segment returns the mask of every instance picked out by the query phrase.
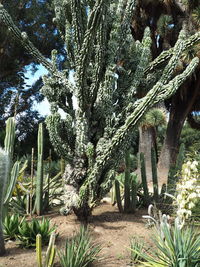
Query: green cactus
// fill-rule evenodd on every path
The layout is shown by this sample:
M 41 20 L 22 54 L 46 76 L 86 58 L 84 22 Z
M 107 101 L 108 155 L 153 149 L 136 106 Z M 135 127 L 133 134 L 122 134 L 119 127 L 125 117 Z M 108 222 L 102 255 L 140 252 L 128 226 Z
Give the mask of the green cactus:
M 151 32 L 147 26 L 142 41 L 134 40 L 131 31 L 132 19 L 136 14 L 137 1 L 128 0 L 124 1 L 120 0 L 112 1 L 99 0 L 95 1 L 55 1 L 55 3 L 55 22 L 65 45 L 67 55 L 65 65 L 66 69 L 60 70 L 56 65 L 56 51 L 52 51 L 52 60 L 47 60 L 32 43 L 25 32 L 21 32 L 15 25 L 11 17 L 2 5 L 0 5 L 0 21 L 36 61 L 44 65 L 50 74 L 43 78 L 44 85 L 42 91 L 45 96 L 51 104 L 51 114 L 46 121 L 50 139 L 57 153 L 67 161 L 66 170 L 63 175 L 64 189 L 65 214 L 74 210 L 77 216 L 87 217 L 91 212 L 90 208 L 104 196 L 105 192 L 108 192 L 112 184 L 108 179 L 113 179 L 113 175 L 109 175 L 111 170 L 115 170 L 124 153 L 130 146 L 131 134 L 147 111 L 157 103 L 169 98 L 174 94 L 187 78 L 193 74 L 199 63 L 199 58 L 195 58 L 186 66 L 183 72 L 177 74 L 175 70 L 183 51 L 200 41 L 200 32 L 187 37 L 184 30 L 180 32 L 178 39 L 173 48 L 160 54 L 156 59 L 151 62 Z M 147 92 L 143 98 L 136 100 L 138 93 L 145 87 Z M 58 112 L 59 107 L 66 113 L 66 119 L 61 118 Z M 75 77 L 73 84 L 69 78 L 72 69 Z M 77 99 L 77 108 L 75 109 L 73 103 L 73 98 Z M 159 70 L 162 75 L 157 75 L 157 67 L 163 68 Z M 92 153 L 88 153 L 88 147 L 92 147 Z M 87 197 L 83 192 L 87 192 Z
M 0 256 L 4 255 L 5 253 L 5 249 L 3 233 L 3 228 L 2 230 L 3 224 L 3 211 L 4 197 L 4 193 L 5 187 L 7 183 L 8 176 L 9 158 L 7 153 L 0 148 Z
M 38 135 L 38 151 L 37 168 L 36 186 L 36 211 L 37 215 L 41 215 L 43 211 L 42 209 L 43 199 L 43 124 L 41 123 L 39 124 Z
M 115 192 L 116 200 L 119 211 L 120 212 L 122 213 L 123 212 L 123 208 L 121 198 L 120 188 L 120 184 L 118 180 L 116 178 L 115 183 Z
M 157 170 L 157 166 L 156 153 L 154 148 L 152 146 L 151 151 L 151 163 L 152 173 L 153 189 L 154 197 L 153 195 L 155 202 L 158 202 L 159 195 L 158 188 L 158 183 Z
M 185 149 L 185 145 L 183 144 L 182 143 L 179 149 L 179 152 L 176 161 L 176 163 L 171 165 L 170 168 L 168 176 L 167 187 L 167 192 L 174 195 L 175 191 L 176 182 L 178 178 L 178 173 L 181 171 L 183 162 L 184 160 Z
M 12 117 L 8 119 L 6 123 L 6 134 L 4 142 L 4 149 L 8 156 L 8 176 L 5 182 L 4 191 L 3 213 L 3 217 L 5 217 L 8 211 L 8 205 L 17 180 L 20 170 L 20 163 L 17 161 L 15 162 L 13 166 L 12 167 L 14 146 L 15 134 L 15 124 L 14 117 L 13 119 Z
M 130 207 L 130 211 L 133 213 L 135 213 L 136 209 L 137 199 L 137 187 L 138 189 L 136 178 L 137 180 L 137 175 L 135 175 L 131 182 L 131 198 Z
M 38 267 L 51 267 L 53 266 L 56 252 L 55 243 L 56 234 L 54 230 L 51 234 L 47 250 L 45 256 L 45 260 L 43 265 L 42 256 L 42 238 L 40 234 L 37 234 L 36 239 L 36 253 L 37 263 Z
M 145 206 L 147 206 L 148 208 L 150 197 L 149 199 L 149 194 L 147 182 L 146 171 L 145 162 L 144 153 L 140 153 L 140 159 L 141 171 L 141 175 L 142 185 L 144 193 L 144 202 Z
M 124 188 L 124 211 L 125 213 L 130 212 L 130 187 L 131 183 L 130 170 L 130 151 L 128 150 L 125 155 L 125 164 L 126 166 L 125 171 Z

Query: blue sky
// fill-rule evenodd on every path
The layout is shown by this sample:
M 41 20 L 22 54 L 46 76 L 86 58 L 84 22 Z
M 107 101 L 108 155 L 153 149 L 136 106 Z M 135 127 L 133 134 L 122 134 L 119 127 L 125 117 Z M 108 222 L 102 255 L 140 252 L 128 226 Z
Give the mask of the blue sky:
M 48 73 L 48 71 L 41 65 L 39 65 L 38 70 L 32 76 L 31 70 L 31 66 L 30 68 L 28 67 L 27 69 L 26 78 L 29 78 L 26 81 L 27 85 L 31 85 L 35 82 L 42 76 Z M 39 104 L 36 103 L 34 107 L 37 111 L 38 110 L 41 115 L 45 116 L 49 114 L 50 114 L 50 107 L 49 103 L 46 98 Z

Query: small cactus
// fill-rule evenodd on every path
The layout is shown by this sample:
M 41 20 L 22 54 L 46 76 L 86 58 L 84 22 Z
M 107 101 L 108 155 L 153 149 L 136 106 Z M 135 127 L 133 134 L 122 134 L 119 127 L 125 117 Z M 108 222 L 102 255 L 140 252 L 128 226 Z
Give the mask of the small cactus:
M 38 154 L 37 171 L 36 189 L 36 211 L 37 215 L 41 215 L 42 214 L 42 210 L 43 192 L 43 124 L 41 124 L 43 123 L 39 124 L 38 137 Z
M 37 234 L 36 239 L 36 251 L 37 263 L 38 267 L 52 267 L 54 262 L 56 250 L 55 243 L 56 234 L 55 231 L 53 231 L 50 237 L 49 243 L 48 246 L 45 257 L 45 261 L 43 265 L 42 256 L 42 239 L 40 234 Z

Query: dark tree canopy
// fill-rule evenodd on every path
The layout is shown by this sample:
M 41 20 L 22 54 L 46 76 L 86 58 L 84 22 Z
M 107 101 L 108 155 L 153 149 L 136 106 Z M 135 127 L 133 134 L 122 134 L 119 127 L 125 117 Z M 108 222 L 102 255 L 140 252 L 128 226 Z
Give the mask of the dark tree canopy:
M 39 91 L 43 83 L 41 78 L 32 85 L 27 86 L 25 76 L 27 72 L 27 65 L 30 72 L 35 73 L 38 67 L 38 63 L 23 49 L 9 33 L 9 29 L 0 22 L 0 127 L 3 129 L 5 125 L 5 120 L 9 117 L 17 113 L 17 133 L 20 140 L 26 139 L 25 145 L 31 144 L 30 139 L 33 141 L 37 130 L 37 123 L 44 119 L 34 108 L 34 103 L 39 102 L 44 98 Z M 65 55 L 63 48 L 63 44 L 60 38 L 55 26 L 52 22 L 53 16 L 53 8 L 52 1 L 48 0 L 28 1 L 23 0 L 9 1 L 2 0 L 1 2 L 6 8 L 12 16 L 16 24 L 20 29 L 21 31 L 31 35 L 31 41 L 36 44 L 47 58 L 51 55 L 51 50 L 56 48 L 64 57 Z M 3 135 L 0 142 L 3 142 Z

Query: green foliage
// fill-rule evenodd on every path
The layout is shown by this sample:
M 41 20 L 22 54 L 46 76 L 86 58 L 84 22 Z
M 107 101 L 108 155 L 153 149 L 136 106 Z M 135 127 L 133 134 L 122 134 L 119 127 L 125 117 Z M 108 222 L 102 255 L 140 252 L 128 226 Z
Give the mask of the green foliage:
M 182 143 L 186 146 L 185 147 L 186 152 L 192 154 L 200 152 L 200 131 L 196 129 L 192 129 L 189 125 L 190 124 L 186 123 L 183 128 L 182 132 L 181 133 L 180 143 Z
M 11 213 L 15 213 L 23 216 L 24 215 L 28 212 L 26 212 L 27 210 L 27 195 L 18 194 L 15 197 L 11 198 L 10 202 L 9 200 L 9 210 Z
M 144 252 L 144 242 L 140 239 L 136 237 L 132 237 L 130 241 L 131 257 L 131 263 L 134 263 L 135 264 L 139 262 L 142 258 L 139 256 L 138 251 L 140 251 L 140 253 Z
M 11 216 L 9 215 L 6 216 L 3 223 L 3 232 L 5 240 L 12 240 L 16 239 L 16 237 L 19 233 L 19 227 L 21 223 L 23 223 L 24 218 L 21 219 L 19 215 L 20 214 L 12 214 Z
M 36 238 L 37 234 L 40 234 L 44 245 L 48 244 L 51 233 L 55 230 L 55 226 L 50 227 L 50 220 L 44 218 L 40 221 L 34 218 L 29 222 L 25 220 L 23 220 L 18 229 L 19 229 L 19 233 L 17 236 L 17 237 L 20 242 L 19 241 L 20 246 L 27 248 L 34 247 L 36 246 Z
M 195 267 L 199 266 L 200 252 L 200 236 L 198 232 L 191 226 L 180 229 L 175 222 L 175 226 L 170 228 L 167 224 L 163 224 L 161 230 L 157 232 L 153 240 L 154 241 L 155 249 L 151 249 L 148 253 L 142 252 L 139 249 L 135 248 L 132 250 L 140 257 L 145 261 L 139 266 L 166 267 L 172 266 L 175 267 Z
M 64 267 L 85 267 L 89 266 L 96 260 L 98 260 L 98 255 L 101 249 L 100 246 L 93 243 L 89 233 L 88 229 L 82 227 L 81 226 L 80 231 L 77 235 L 66 241 L 65 251 L 64 252 L 62 251 L 58 252 L 60 260 L 61 266 Z

